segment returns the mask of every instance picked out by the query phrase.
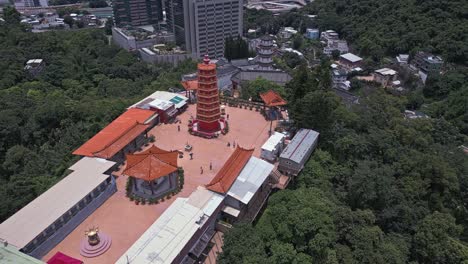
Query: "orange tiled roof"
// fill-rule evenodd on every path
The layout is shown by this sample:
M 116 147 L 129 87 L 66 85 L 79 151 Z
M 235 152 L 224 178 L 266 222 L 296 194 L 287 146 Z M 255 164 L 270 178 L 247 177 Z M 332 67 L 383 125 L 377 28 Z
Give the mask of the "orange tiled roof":
M 177 171 L 177 161 L 178 151 L 169 151 L 163 150 L 153 145 L 153 146 L 146 150 L 140 153 L 136 154 L 129 154 L 126 156 L 127 160 L 127 164 L 125 170 L 124 168 L 123 174 L 148 181 L 154 180 L 167 175 L 173 172 Z
M 261 93 L 260 96 L 264 102 L 267 106 L 283 106 L 287 104 L 287 102 L 276 92 L 272 90 L 269 90 L 269 91 L 265 93 Z
M 182 81 L 181 83 L 183 87 L 187 90 L 197 90 L 198 88 L 198 80 L 190 80 L 186 81 Z
M 72 153 L 76 155 L 94 157 L 98 157 L 108 159 L 112 157 L 149 127 L 149 125 L 145 123 L 156 113 L 153 111 L 134 108 L 131 108 L 122 114 L 76 150 Z
M 252 155 L 254 150 L 255 149 L 245 149 L 241 147 L 237 146 L 237 147 L 233 154 L 229 158 L 223 166 L 210 183 L 206 185 L 207 189 L 220 193 L 227 193 L 230 188 L 246 164 Z

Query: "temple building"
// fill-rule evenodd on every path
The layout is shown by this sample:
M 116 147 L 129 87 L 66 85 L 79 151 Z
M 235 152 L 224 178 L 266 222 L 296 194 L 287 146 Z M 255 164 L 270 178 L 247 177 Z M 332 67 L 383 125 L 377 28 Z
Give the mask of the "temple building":
M 127 162 L 126 167 L 122 173 L 126 175 L 134 178 L 132 189 L 132 193 L 144 198 L 157 198 L 177 189 L 178 183 L 178 170 L 177 161 L 178 151 L 169 151 L 163 150 L 153 145 L 148 149 L 142 152 L 135 154 L 126 154 Z
M 233 95 L 237 93 L 241 90 L 243 82 L 256 80 L 258 78 L 262 78 L 275 83 L 281 86 L 283 86 L 293 78 L 286 72 L 279 69 L 275 68 L 273 61 L 273 57 L 275 53 L 276 46 L 275 46 L 273 37 L 269 35 L 262 36 L 259 42 L 255 47 L 257 55 L 255 58 L 255 64 L 248 63 L 245 65 L 238 67 L 239 71 L 233 74 L 231 78 L 232 88 Z
M 258 69 L 261 70 L 270 71 L 268 70 L 273 70 L 273 62 L 272 57 L 274 52 L 273 49 L 273 39 L 270 35 L 266 35 L 261 38 L 259 46 L 257 48 L 257 55 L 256 59 L 258 64 L 259 64 Z
M 220 210 L 224 197 L 200 186 L 186 198 L 178 197 L 162 214 L 120 258 L 114 263 L 119 264 L 134 264 L 147 263 L 155 264 L 178 263 L 201 263 L 205 249 L 216 232 L 215 228 Z
M 69 168 L 72 172 L 9 218 L 0 224 L 0 238 L 29 255 L 36 258 L 41 258 L 45 255 L 59 243 L 93 212 L 107 200 L 117 190 L 115 180 L 111 174 L 117 163 L 98 158 L 84 157 Z
M 203 60 L 203 62 L 198 64 L 198 78 L 197 101 L 196 119 L 192 122 L 192 133 L 209 138 L 216 136 L 224 127 L 224 120 L 221 116 L 220 104 L 216 73 L 216 64 L 210 62 L 210 58 L 206 55 Z
M 210 183 L 206 185 L 207 189 L 225 196 L 224 202 L 222 206 L 220 218 L 224 221 L 231 223 L 240 222 L 250 222 L 254 220 L 264 205 L 272 189 L 273 177 L 270 177 L 274 169 L 274 165 L 258 158 L 252 156 L 254 149 L 246 149 L 238 146 L 236 149 Z
M 123 162 L 125 158 L 125 154 L 137 150 L 145 143 L 146 133 L 158 123 L 158 115 L 155 111 L 133 108 L 126 111 L 98 133 L 72 153 L 75 155 L 101 158 L 118 162 Z

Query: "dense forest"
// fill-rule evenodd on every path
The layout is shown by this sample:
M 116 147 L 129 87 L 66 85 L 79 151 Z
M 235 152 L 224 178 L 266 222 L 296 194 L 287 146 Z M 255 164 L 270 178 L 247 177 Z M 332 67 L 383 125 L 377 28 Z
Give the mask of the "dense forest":
M 297 121 L 299 127 L 311 128 L 321 132 L 319 146 L 303 171 L 288 189 L 272 195 L 262 216 L 255 225 L 240 225 L 227 233 L 220 263 L 451 263 L 467 263 L 468 259 L 468 212 L 466 206 L 468 199 L 468 157 L 457 147 L 467 139 L 453 124 L 443 119 L 405 119 L 401 113 L 406 103 L 405 98 L 398 98 L 378 90 L 352 108 L 346 108 L 329 88 L 329 66 L 325 63 L 311 72 L 303 65 L 297 69 L 293 79 L 286 87 L 289 101 L 291 117 Z
M 71 155 L 72 151 L 124 111 L 126 107 L 156 90 L 166 90 L 179 85 L 181 74 L 194 70 L 194 63 L 188 62 L 175 69 L 164 65 L 154 66 L 138 61 L 134 55 L 109 44 L 109 40 L 102 30 L 89 30 L 50 32 L 38 34 L 27 32 L 25 27 L 19 24 L 17 14 L 7 9 L 5 14 L 6 24 L 0 26 L 0 90 L 0 201 L 0 222 L 5 219 L 51 186 L 67 173 L 67 168 L 78 158 Z M 35 79 L 30 76 L 23 70 L 26 60 L 35 58 L 43 58 L 46 64 L 45 70 Z
M 262 33 L 277 33 L 281 26 L 292 26 L 303 32 L 305 26 L 318 27 L 322 30 L 334 29 L 350 42 L 356 53 L 374 61 L 377 66 L 397 54 L 422 50 L 440 54 L 448 62 L 444 74 L 431 77 L 424 87 L 413 88 L 406 96 L 394 96 L 377 87 L 357 105 L 345 106 L 330 89 L 329 62 L 323 60 L 322 64 L 310 71 L 304 64 L 294 69 L 292 81 L 286 85 L 285 92 L 289 102 L 290 115 L 299 127 L 311 128 L 321 133 L 318 147 L 302 172 L 288 188 L 272 195 L 262 216 L 253 224 L 240 224 L 225 235 L 223 251 L 219 258 L 220 263 L 414 263 L 468 263 L 468 157 L 458 146 L 468 143 L 468 72 L 466 67 L 468 43 L 467 1 L 421 1 L 317 0 L 305 8 L 274 17 L 266 11 L 247 11 L 246 28 L 260 28 Z M 420 109 L 432 117 L 427 119 L 405 119 L 402 113 L 407 108 Z M 317 14 L 317 20 L 311 20 L 304 14 Z

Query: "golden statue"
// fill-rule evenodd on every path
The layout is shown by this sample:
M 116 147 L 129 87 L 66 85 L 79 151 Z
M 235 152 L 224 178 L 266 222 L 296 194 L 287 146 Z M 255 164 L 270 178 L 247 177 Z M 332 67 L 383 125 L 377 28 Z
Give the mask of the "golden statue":
M 89 245 L 94 246 L 100 243 L 100 239 L 98 234 L 99 230 L 97 227 L 93 227 L 86 231 L 85 230 L 85 234 L 88 238 L 88 241 Z

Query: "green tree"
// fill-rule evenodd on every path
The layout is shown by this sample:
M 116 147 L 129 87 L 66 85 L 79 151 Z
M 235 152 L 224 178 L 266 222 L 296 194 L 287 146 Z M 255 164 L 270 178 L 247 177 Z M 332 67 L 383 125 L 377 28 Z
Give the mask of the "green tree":
M 17 24 L 19 23 L 21 19 L 21 15 L 20 14 L 14 7 L 10 6 L 7 6 L 3 8 L 3 17 L 6 23 L 11 24 Z
M 241 97 L 246 100 L 250 99 L 250 98 L 254 101 L 261 101 L 260 94 L 272 90 L 278 93 L 282 96 L 284 97 L 285 95 L 284 87 L 281 86 L 271 81 L 265 79 L 261 77 L 258 77 L 258 78 L 252 81 L 244 82 L 241 85 L 242 88 L 241 93 Z
M 429 215 L 421 221 L 417 228 L 414 238 L 414 253 L 417 259 L 422 263 L 466 263 L 468 260 L 468 247 L 459 240 L 458 237 L 461 233 L 462 227 L 456 224 L 454 219 L 451 215 L 437 212 L 432 213 L 434 214 Z

